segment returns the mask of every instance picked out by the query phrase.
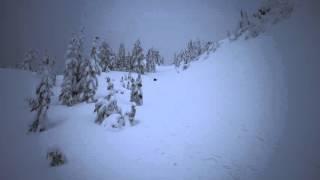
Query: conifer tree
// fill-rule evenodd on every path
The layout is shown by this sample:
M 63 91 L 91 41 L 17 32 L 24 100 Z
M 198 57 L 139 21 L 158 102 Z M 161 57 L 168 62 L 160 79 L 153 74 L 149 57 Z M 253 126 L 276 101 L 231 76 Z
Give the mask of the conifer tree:
M 49 82 L 53 85 L 55 85 L 56 81 L 56 72 L 55 74 L 53 67 L 54 69 L 55 61 L 46 54 L 45 55 L 42 61 L 41 62 L 39 69 L 39 72 L 38 73 L 42 76 L 48 76 L 50 81 L 52 82 Z
M 109 77 L 106 78 L 107 82 L 107 94 L 106 99 L 109 100 L 115 95 L 114 86 L 114 85 Z
M 143 99 L 142 86 L 142 82 L 141 75 L 139 74 L 137 79 L 136 80 L 132 79 L 131 84 L 131 90 L 130 101 L 135 103 L 139 106 L 143 104 Z
M 103 72 L 107 72 L 110 71 L 112 64 L 112 51 L 109 45 L 104 41 L 100 44 L 98 56 L 100 60 L 100 65 L 102 69 Z
M 126 55 L 125 48 L 123 43 L 121 43 L 119 49 L 117 57 L 117 66 L 118 70 L 123 71 L 127 70 L 126 69 Z
M 100 75 L 101 71 L 101 66 L 100 66 L 101 64 L 99 56 L 98 51 L 97 45 L 99 40 L 99 37 L 95 37 L 95 39 L 93 43 L 93 46 L 91 50 L 90 57 L 90 61 L 97 75 Z
M 39 60 L 39 51 L 34 49 L 30 49 L 32 50 L 27 51 L 25 55 L 24 54 L 24 58 L 23 62 L 17 65 L 17 68 L 28 71 L 35 72 L 37 71 L 37 65 L 39 64 L 37 64 Z
M 93 102 L 94 102 L 97 100 L 93 97 L 95 96 L 98 85 L 97 75 L 99 75 L 100 69 L 95 65 L 97 65 L 92 57 L 89 61 L 89 59 L 85 58 L 85 59 L 81 65 L 81 74 L 80 87 L 79 89 L 80 93 L 79 97 L 80 101 Z
M 98 113 L 95 121 L 98 124 L 100 124 L 107 118 L 112 114 L 121 114 L 121 109 L 118 107 L 116 97 L 115 99 L 115 95 L 113 83 L 112 83 L 110 78 L 108 76 L 107 80 L 108 86 L 107 84 L 108 95 L 102 100 L 96 103 L 95 106 L 94 112 Z
M 149 48 L 146 58 L 146 71 L 149 72 L 155 72 L 156 70 L 156 64 L 159 60 L 158 59 L 160 58 L 159 53 L 159 51 L 157 51 L 151 48 L 150 50 Z
M 46 121 L 47 115 L 47 111 L 49 108 L 50 103 L 53 92 L 51 91 L 52 85 L 50 82 L 50 78 L 47 76 L 43 76 L 42 80 L 41 81 L 36 90 L 36 97 L 33 99 L 29 100 L 29 105 L 31 109 L 30 110 L 31 112 L 36 111 L 36 115 L 35 119 L 31 125 L 30 126 L 28 131 L 31 132 L 43 131 L 46 129 L 44 120 L 45 121 Z
M 80 100 L 79 96 L 81 92 L 80 87 L 81 89 L 80 79 L 81 81 L 81 65 L 83 58 L 82 38 L 79 36 L 74 36 L 70 42 L 68 46 L 68 48 L 66 56 L 66 66 L 64 72 L 64 76 L 62 85 L 61 94 L 59 95 L 59 99 L 62 103 L 66 105 L 71 106 L 79 102 L 80 102 Z
M 144 62 L 144 58 L 143 49 L 142 49 L 140 40 L 137 40 L 134 45 L 132 52 L 132 59 L 133 71 L 139 73 L 144 74 L 145 66 Z

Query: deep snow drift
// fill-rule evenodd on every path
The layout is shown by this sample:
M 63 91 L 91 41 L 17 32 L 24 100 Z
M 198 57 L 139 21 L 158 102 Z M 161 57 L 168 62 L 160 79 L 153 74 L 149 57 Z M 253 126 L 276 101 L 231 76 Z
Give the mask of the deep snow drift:
M 319 153 L 311 149 L 316 150 L 317 129 L 312 124 L 319 115 L 311 106 L 318 105 L 319 101 L 310 104 L 310 95 L 316 98 L 320 88 L 315 85 L 318 66 L 312 67 L 316 53 L 315 49 L 309 49 L 312 45 L 310 40 L 300 44 L 300 38 L 296 36 L 300 29 L 295 29 L 291 35 L 285 33 L 298 23 L 303 14 L 296 13 L 292 18 L 276 26 L 269 32 L 251 40 L 239 40 L 234 42 L 224 41 L 220 49 L 215 53 L 202 56 L 199 61 L 192 63 L 189 69 L 179 73 L 171 66 L 158 68 L 158 73 L 143 75 L 144 105 L 137 108 L 137 119 L 139 123 L 132 127 L 128 125 L 120 130 L 110 129 L 109 118 L 103 126 L 95 124 L 94 104 L 83 103 L 70 107 L 63 106 L 57 101 L 60 90 L 61 75 L 54 90 L 54 96 L 48 114 L 48 130 L 38 134 L 26 134 L 28 125 L 32 120 L 33 114 L 29 112 L 25 98 L 32 96 L 38 80 L 36 75 L 16 70 L 0 69 L 1 97 L 0 155 L 2 162 L 0 166 L 0 179 L 135 179 L 139 180 L 160 179 L 257 179 L 268 178 L 315 179 L 319 170 Z M 118 101 L 123 109 L 129 108 L 129 92 L 122 88 L 119 82 L 123 72 L 102 73 L 99 79 L 99 88 L 96 97 L 101 98 L 107 94 L 105 76 L 111 77 L 117 89 L 125 92 L 117 95 Z M 58 147 L 65 153 L 68 162 L 63 166 L 51 168 L 46 158 L 47 150 L 51 147 Z M 300 48 L 312 53 L 309 58 L 311 65 L 306 65 L 300 58 L 302 53 L 296 50 Z M 299 147 L 300 140 L 304 140 L 304 145 Z M 287 43 L 293 44 L 293 52 Z M 299 136 L 300 130 L 307 134 Z M 310 157 L 303 153 L 313 153 Z M 288 133 L 295 136 L 288 138 Z M 293 134 L 292 128 L 298 132 Z M 304 86 L 303 93 L 299 92 Z M 304 112 L 307 116 L 302 118 Z

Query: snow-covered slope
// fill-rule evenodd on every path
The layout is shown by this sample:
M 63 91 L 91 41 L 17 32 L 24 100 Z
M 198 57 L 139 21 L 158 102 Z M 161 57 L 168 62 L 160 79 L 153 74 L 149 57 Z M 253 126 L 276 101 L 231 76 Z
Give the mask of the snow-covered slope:
M 314 120 L 320 117 L 316 110 L 319 104 L 316 100 L 319 86 L 315 84 L 319 66 L 315 58 L 318 53 L 311 43 L 298 36 L 302 29 L 291 30 L 305 15 L 298 12 L 292 18 L 274 27 L 268 32 L 255 39 L 231 42 L 223 41 L 222 47 L 215 53 L 202 56 L 199 61 L 193 63 L 188 70 L 177 73 L 173 67 L 158 67 L 158 73 L 143 75 L 144 105 L 137 108 L 138 125 L 132 127 L 128 126 L 119 131 L 95 124 L 94 104 L 82 103 L 69 108 L 58 103 L 59 86 L 62 77 L 59 77 L 52 104 L 48 112 L 49 130 L 39 134 L 26 134 L 27 126 L 32 120 L 32 115 L 28 110 L 24 99 L 31 96 L 37 82 L 36 76 L 23 71 L 0 69 L 1 99 L 0 154 L 2 161 L 0 168 L 0 179 L 135 179 L 139 180 L 160 179 L 264 179 L 316 179 L 319 166 L 319 149 L 316 142 L 318 135 Z M 54 168 L 49 167 L 46 157 L 46 152 L 51 147 L 59 147 L 67 156 L 67 164 Z M 99 79 L 98 98 L 106 95 L 105 75 L 111 77 L 117 89 L 121 89 L 119 82 L 122 72 L 104 73 Z M 121 107 L 125 109 L 129 107 L 129 93 L 117 94 Z M 305 57 L 310 64 L 300 59 Z

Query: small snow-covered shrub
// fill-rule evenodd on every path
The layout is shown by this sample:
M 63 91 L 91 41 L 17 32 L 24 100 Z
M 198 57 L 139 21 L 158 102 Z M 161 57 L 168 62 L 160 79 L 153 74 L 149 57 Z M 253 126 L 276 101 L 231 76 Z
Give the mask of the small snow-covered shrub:
M 95 122 L 98 124 L 102 124 L 102 122 L 112 114 L 121 112 L 120 111 L 120 108 L 118 107 L 117 102 L 114 98 L 109 99 L 111 100 L 104 100 L 106 99 L 101 100 L 95 104 L 95 108 L 94 111 L 97 114 Z
M 125 126 L 126 125 L 126 121 L 129 121 L 130 125 L 133 126 L 137 123 L 136 119 L 135 118 L 136 110 L 135 103 L 133 103 L 132 107 L 131 105 L 131 109 L 128 113 L 127 111 L 123 116 L 123 114 L 121 110 L 118 116 L 117 115 L 116 121 L 112 126 L 112 128 L 121 128 Z
M 117 116 L 116 121 L 111 127 L 114 128 L 120 128 L 124 127 L 126 123 L 125 124 L 126 120 L 125 122 L 125 116 L 123 115 L 121 110 L 120 109 L 119 116 Z
M 47 154 L 47 159 L 49 160 L 51 168 L 52 167 L 60 166 L 66 163 L 66 158 L 64 154 L 58 149 L 51 149 L 53 150 L 49 150 Z
M 143 99 L 142 86 L 142 82 L 141 75 L 139 74 L 137 79 L 135 80 L 133 79 L 131 83 L 131 90 L 130 101 L 135 103 L 139 106 L 143 104 Z
M 136 110 L 135 105 L 132 105 L 131 107 L 131 111 L 125 114 L 128 115 L 128 118 L 131 125 L 134 125 L 135 119 Z

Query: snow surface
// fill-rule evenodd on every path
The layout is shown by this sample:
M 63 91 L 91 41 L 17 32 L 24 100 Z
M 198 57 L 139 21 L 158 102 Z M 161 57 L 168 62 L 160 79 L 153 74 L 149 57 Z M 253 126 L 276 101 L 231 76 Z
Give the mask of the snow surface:
M 300 32 L 296 28 L 292 35 L 286 34 L 287 30 L 296 25 L 303 15 L 297 13 L 294 17 L 283 23 L 276 26 L 269 32 L 251 40 L 239 40 L 234 42 L 222 41 L 222 47 L 212 54 L 202 56 L 199 61 L 192 63 L 189 69 L 179 73 L 171 66 L 158 67 L 157 73 L 142 76 L 143 82 L 144 104 L 137 108 L 136 117 L 139 123 L 131 128 L 128 122 L 126 127 L 120 130 L 110 129 L 111 117 L 101 127 L 95 123 L 94 103 L 83 103 L 70 107 L 63 106 L 58 101 L 62 76 L 58 77 L 51 106 L 48 112 L 48 130 L 38 134 L 27 134 L 27 125 L 32 122 L 34 114 L 29 112 L 25 98 L 33 96 L 34 90 L 39 80 L 36 75 L 18 70 L 0 69 L 0 107 L 1 111 L 0 142 L 0 155 L 2 162 L 0 166 L 0 179 L 84 179 L 118 179 L 122 180 L 179 179 L 189 180 L 200 179 L 267 179 L 317 179 L 320 163 L 316 143 L 319 139 L 316 127 L 312 123 L 320 116 L 311 105 L 319 105 L 319 100 L 311 104 L 312 94 L 315 99 L 319 91 L 319 85 L 315 85 L 318 67 L 305 64 L 299 58 L 304 54 L 296 49 L 307 49 L 312 46 L 311 40 L 299 45 L 301 38 L 294 36 Z M 116 95 L 120 106 L 125 111 L 130 109 L 129 92 L 120 86 L 120 77 L 126 73 L 120 72 L 102 73 L 99 79 L 99 87 L 96 97 L 103 98 L 107 92 L 105 77 L 111 77 L 117 89 L 125 93 Z M 47 149 L 57 146 L 67 156 L 67 163 L 63 166 L 51 168 L 46 158 Z M 294 134 L 292 130 L 301 131 L 305 134 Z M 314 62 L 316 56 L 310 56 L 309 61 Z M 308 51 L 317 55 L 314 47 Z M 294 49 L 288 48 L 287 43 L 293 44 Z M 310 157 L 303 153 L 313 153 Z M 285 133 L 291 133 L 292 139 Z M 308 113 L 304 118 L 302 113 Z

